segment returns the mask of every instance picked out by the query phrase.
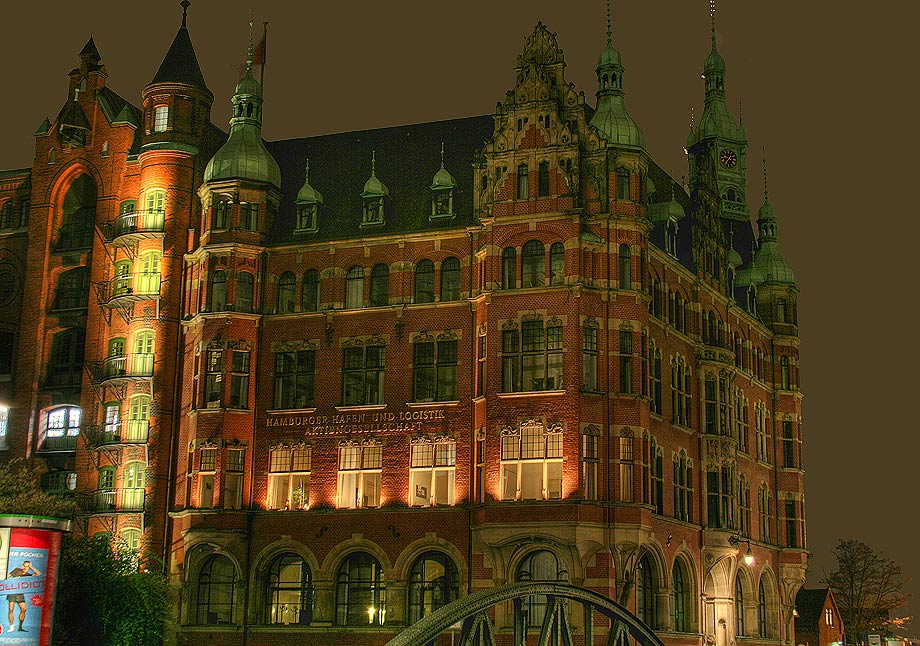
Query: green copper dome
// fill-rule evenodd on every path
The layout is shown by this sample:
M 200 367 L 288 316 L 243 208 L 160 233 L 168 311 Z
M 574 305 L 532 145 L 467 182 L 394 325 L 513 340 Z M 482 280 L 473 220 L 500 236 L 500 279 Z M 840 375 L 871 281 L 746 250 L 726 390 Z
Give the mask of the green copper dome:
M 601 53 L 598 60 L 598 68 L 610 65 L 621 65 L 621 58 L 619 53 L 615 48 L 608 46 Z
M 362 198 L 377 197 L 382 197 L 390 195 L 388 189 L 376 176 L 375 171 L 375 152 L 372 152 L 372 169 L 370 178 L 366 182 L 361 194 Z
M 648 216 L 651 221 L 656 223 L 661 222 L 666 222 L 670 220 L 678 221 L 686 216 L 682 205 L 676 199 L 674 194 L 677 189 L 672 189 L 672 196 L 669 202 L 657 202 L 650 205 L 648 209 Z
M 715 43 L 713 43 L 712 49 L 705 63 L 704 69 L 708 72 L 711 71 L 724 73 L 726 70 L 726 63 L 715 47 Z
M 264 146 L 261 135 L 262 88 L 251 72 L 252 56 L 250 44 L 250 54 L 245 75 L 238 83 L 232 100 L 233 108 L 233 116 L 230 121 L 231 129 L 229 138 L 209 162 L 205 170 L 204 177 L 205 182 L 230 179 L 239 179 L 271 184 L 280 189 L 281 183 L 281 173 L 276 161 Z
M 758 286 L 765 281 L 762 272 L 751 264 L 748 267 L 737 270 L 735 274 L 734 285 L 735 288 L 746 288 L 752 286 Z
M 432 181 L 431 190 L 442 189 L 456 188 L 456 182 L 451 174 L 446 170 L 442 164 L 440 168 L 434 176 Z
M 760 207 L 758 220 L 759 230 L 759 246 L 751 263 L 752 268 L 758 270 L 763 277 L 763 282 L 795 284 L 793 271 L 780 252 L 777 240 L 777 231 L 775 210 L 765 195 L 765 203 Z

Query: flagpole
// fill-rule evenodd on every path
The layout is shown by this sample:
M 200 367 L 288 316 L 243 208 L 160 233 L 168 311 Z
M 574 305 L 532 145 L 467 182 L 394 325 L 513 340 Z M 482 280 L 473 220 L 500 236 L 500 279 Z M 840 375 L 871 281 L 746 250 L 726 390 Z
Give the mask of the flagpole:
M 266 20 L 263 24 L 262 54 L 262 63 L 260 69 L 260 83 L 263 87 L 264 92 L 264 74 L 265 66 L 267 58 L 267 27 L 268 23 Z

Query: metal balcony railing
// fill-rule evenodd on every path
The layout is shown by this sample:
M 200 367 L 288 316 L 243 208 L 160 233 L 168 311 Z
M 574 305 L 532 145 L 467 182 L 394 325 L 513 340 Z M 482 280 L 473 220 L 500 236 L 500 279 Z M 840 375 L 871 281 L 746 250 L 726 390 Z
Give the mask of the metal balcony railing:
M 79 435 L 65 435 L 58 436 L 46 435 L 37 448 L 37 452 L 52 452 L 75 451 L 77 447 L 77 442 Z
M 136 379 L 146 379 L 153 376 L 154 366 L 154 355 L 150 353 L 134 353 L 136 354 L 111 356 L 91 364 L 91 371 L 93 383 L 101 383 L 109 381 L 120 381 Z
M 114 424 L 93 425 L 85 427 L 84 432 L 87 445 L 95 448 L 113 445 L 136 444 L 142 444 L 147 441 L 149 433 L 149 420 L 124 420 Z
M 124 242 L 129 242 L 135 239 L 141 239 L 155 236 L 165 233 L 165 211 L 161 210 L 152 211 L 139 211 L 121 214 L 113 220 L 105 224 L 103 228 L 103 234 L 106 242 L 112 243 L 121 241 L 120 239 L 129 238 Z
M 145 492 L 144 488 L 103 488 L 90 492 L 84 492 L 78 498 L 78 505 L 83 512 L 97 513 L 128 512 L 144 512 Z

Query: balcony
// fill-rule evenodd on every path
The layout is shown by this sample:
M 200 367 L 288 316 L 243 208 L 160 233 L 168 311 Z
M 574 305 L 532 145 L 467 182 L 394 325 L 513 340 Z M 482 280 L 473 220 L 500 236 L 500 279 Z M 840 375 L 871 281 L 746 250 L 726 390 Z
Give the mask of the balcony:
M 129 355 L 110 356 L 105 359 L 90 364 L 92 384 L 106 384 L 123 383 L 135 380 L 148 380 L 152 378 L 154 370 L 154 355 L 150 353 L 137 353 Z
M 159 300 L 160 276 L 159 272 L 139 272 L 130 274 L 119 275 L 112 279 L 98 284 L 98 289 L 99 304 L 106 308 L 123 307 L 142 300 Z
M 81 511 L 92 513 L 107 513 L 144 512 L 145 490 L 141 488 L 107 488 L 83 493 L 79 496 L 78 504 Z
M 58 436 L 46 435 L 36 450 L 37 453 L 66 452 L 72 452 L 76 450 L 77 446 L 77 442 L 79 435 L 75 434 L 71 435 L 66 434 Z
M 109 446 L 140 444 L 146 443 L 149 433 L 149 420 L 126 420 L 115 424 L 92 425 L 84 428 L 84 435 L 87 446 L 91 448 L 98 448 Z
M 161 210 L 141 211 L 121 214 L 115 219 L 103 225 L 103 235 L 106 243 L 114 247 L 125 247 L 133 245 L 141 240 L 159 237 L 163 236 L 165 229 L 165 212 Z

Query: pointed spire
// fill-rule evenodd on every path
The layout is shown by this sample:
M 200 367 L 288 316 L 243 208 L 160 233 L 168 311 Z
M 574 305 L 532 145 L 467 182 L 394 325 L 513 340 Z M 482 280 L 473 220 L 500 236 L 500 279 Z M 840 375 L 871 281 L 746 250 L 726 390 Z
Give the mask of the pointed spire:
M 372 150 L 371 171 L 371 177 L 376 177 L 375 172 L 375 150 Z
M 79 57 L 82 59 L 89 59 L 92 63 L 97 63 L 101 60 L 101 56 L 94 42 L 92 34 L 89 39 L 79 53 Z
M 451 189 L 456 187 L 456 182 L 452 175 L 446 170 L 444 163 L 445 146 L 443 141 L 441 142 L 440 157 L 440 167 L 434 176 L 430 187 L 432 190 L 443 189 Z
M 774 207 L 770 204 L 768 194 L 767 171 L 766 157 L 764 151 L 762 160 L 763 168 L 764 196 L 764 202 L 758 212 L 759 235 L 761 243 L 765 241 L 776 241 L 776 217 Z
M 715 50 L 716 48 L 716 29 L 715 24 L 716 2 L 715 0 L 710 0 L 710 11 L 711 33 L 712 49 Z
M 388 188 L 376 177 L 376 152 L 372 149 L 371 170 L 370 178 L 365 183 L 361 196 L 364 198 L 373 197 L 381 197 L 389 195 Z
M 251 19 L 249 22 L 249 44 L 247 54 L 247 71 L 251 72 L 254 59 L 253 27 L 254 21 Z
M 191 85 L 210 92 L 205 83 L 190 37 L 187 27 L 187 9 L 190 4 L 189 0 L 183 0 L 180 4 L 182 8 L 182 21 L 179 29 L 159 68 L 150 84 L 163 83 L 178 83 Z
M 607 20 L 607 30 L 606 34 L 607 38 L 607 48 L 612 48 L 612 32 L 611 9 L 611 0 L 606 0 Z
M 312 186 L 309 181 L 309 158 L 307 158 L 305 162 L 305 179 L 303 184 L 298 193 L 296 200 L 296 204 L 315 204 L 323 202 L 323 195 Z
M 759 210 L 757 223 L 759 228 L 758 247 L 751 265 L 753 270 L 758 271 L 763 278 L 764 282 L 795 284 L 793 271 L 780 252 L 777 240 L 777 221 L 774 207 L 770 203 L 768 197 L 768 191 L 766 157 L 764 152 L 763 161 L 764 193 L 764 203 Z

